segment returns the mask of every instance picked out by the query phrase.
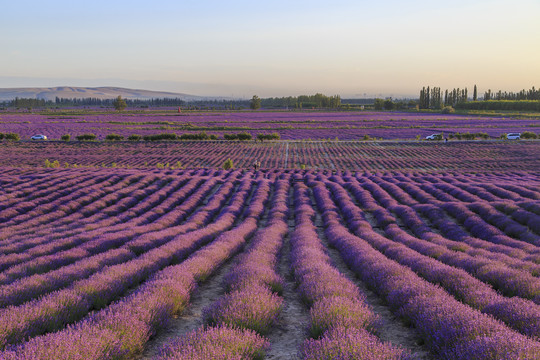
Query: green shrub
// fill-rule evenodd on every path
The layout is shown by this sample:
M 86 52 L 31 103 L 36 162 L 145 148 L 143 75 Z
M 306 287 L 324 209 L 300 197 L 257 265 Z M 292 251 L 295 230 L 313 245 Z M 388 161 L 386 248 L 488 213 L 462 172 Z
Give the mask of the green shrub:
M 224 162 L 223 167 L 223 169 L 227 170 L 235 168 L 234 167 L 233 161 L 229 158 Z
M 209 138 L 209 136 L 204 132 L 200 132 L 202 133 L 185 133 L 179 136 L 179 139 L 182 140 L 208 140 Z
M 124 136 L 117 134 L 113 134 L 115 133 L 106 135 L 105 140 L 108 141 L 119 141 L 124 140 Z
M 455 109 L 451 106 L 445 106 L 441 111 L 442 114 L 448 114 L 455 113 Z
M 161 133 L 163 134 L 159 134 L 147 135 L 143 136 L 143 139 L 146 141 L 152 141 L 173 140 L 177 140 L 177 135 L 173 133 Z
M 278 140 L 280 139 L 280 135 L 277 133 L 273 133 L 269 134 L 257 134 L 257 139 L 261 141 L 261 142 L 265 140 Z
M 225 140 L 238 140 L 238 135 L 236 134 L 224 134 L 223 136 Z
M 62 135 L 61 138 L 62 141 L 70 141 L 71 137 L 71 135 L 69 134 L 64 134 L 66 135 Z
M 142 137 L 141 135 L 133 134 L 134 135 L 130 135 L 127 139 L 129 141 L 139 141 L 143 138 Z
M 243 132 L 238 134 L 238 139 L 243 141 L 250 140 L 252 139 L 252 135 L 251 134 L 246 132 Z
M 4 133 L 0 133 L 0 140 L 3 140 L 4 136 Z
M 98 138 L 97 137 L 95 134 L 89 133 L 91 134 L 84 134 L 76 136 L 76 139 L 79 141 L 94 141 Z
M 20 135 L 16 133 L 6 133 L 4 136 L 6 140 L 17 141 L 21 140 L 20 139 Z
M 537 134 L 534 133 L 529 131 L 526 131 L 520 134 L 522 135 L 520 137 L 523 139 L 536 139 L 538 138 Z

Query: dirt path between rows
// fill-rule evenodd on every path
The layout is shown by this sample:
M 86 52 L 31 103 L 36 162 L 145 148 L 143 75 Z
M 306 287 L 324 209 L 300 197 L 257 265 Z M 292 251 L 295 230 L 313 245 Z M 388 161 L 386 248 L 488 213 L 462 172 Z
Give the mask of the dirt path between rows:
M 365 296 L 366 303 L 372 308 L 373 312 L 380 316 L 382 323 L 378 337 L 384 342 L 389 342 L 394 345 L 399 345 L 413 353 L 420 360 L 434 360 L 435 358 L 430 352 L 426 346 L 420 345 L 423 341 L 413 328 L 408 327 L 397 317 L 393 314 L 383 300 L 366 286 L 346 264 L 341 257 L 339 251 L 328 244 L 324 231 L 324 224 L 320 213 L 316 211 L 315 225 L 317 228 L 317 232 L 323 243 L 327 247 L 327 252 L 336 268 L 344 275 L 354 283 Z M 313 193 L 311 199 L 314 204 Z
M 307 327 L 309 323 L 309 313 L 306 307 L 301 300 L 300 294 L 296 289 L 296 284 L 290 266 L 290 244 L 289 240 L 290 236 L 294 230 L 294 220 L 289 220 L 289 232 L 284 241 L 281 256 L 279 263 L 279 273 L 283 278 L 285 282 L 282 296 L 284 300 L 284 308 L 281 314 L 279 323 L 277 325 L 268 336 L 271 344 L 271 349 L 267 353 L 266 359 L 300 359 L 298 353 L 301 345 L 308 336 L 307 331 Z

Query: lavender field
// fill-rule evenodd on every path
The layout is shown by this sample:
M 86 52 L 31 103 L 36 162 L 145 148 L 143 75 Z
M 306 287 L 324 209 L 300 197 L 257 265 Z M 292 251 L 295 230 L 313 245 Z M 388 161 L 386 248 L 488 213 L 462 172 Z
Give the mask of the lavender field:
M 341 142 L 330 141 L 314 142 L 300 141 L 256 142 L 202 141 L 136 142 L 20 142 L 6 141 L 0 142 L 0 166 L 19 167 L 44 167 L 46 162 L 57 162 L 57 166 L 67 168 L 80 167 L 139 168 L 143 169 L 172 168 L 194 169 L 201 168 L 215 169 L 221 168 L 226 160 L 230 158 L 236 169 L 251 170 L 254 162 L 259 161 L 262 169 L 301 169 L 365 171 L 404 170 L 433 171 L 470 171 L 474 172 L 497 171 L 526 171 L 540 168 L 540 141 L 472 141 L 428 142 Z
M 11 132 L 20 134 L 22 139 L 28 139 L 38 133 L 47 135 L 51 139 L 60 139 L 61 135 L 69 134 L 75 136 L 87 133 L 94 133 L 101 141 L 109 134 L 114 133 L 127 137 L 134 134 L 145 135 L 167 132 L 180 134 L 204 131 L 221 137 L 226 134 L 244 131 L 254 135 L 261 133 L 278 133 L 283 140 L 313 139 L 359 140 L 367 136 L 384 140 L 395 139 L 413 140 L 418 136 L 423 139 L 428 135 L 441 132 L 447 135 L 458 133 L 477 133 L 482 132 L 493 138 L 512 132 L 540 132 L 538 118 L 484 117 L 486 116 L 395 112 L 357 112 L 283 111 L 253 112 L 249 111 L 219 112 L 193 112 L 153 111 L 145 110 L 122 113 L 93 110 L 74 110 L 70 111 L 62 110 L 52 110 L 34 114 L 27 112 L 0 112 L 0 132 Z
M 349 359 L 539 359 L 540 351 L 540 186 L 538 168 L 472 172 L 462 171 L 376 171 L 265 169 L 260 171 L 204 169 L 176 170 L 101 168 L 53 169 L 1 167 L 0 178 L 0 358 L 7 359 Z
M 306 134 L 355 134 L 357 124 L 407 124 L 407 119 L 347 119 L 348 113 L 333 115 L 315 113 L 291 114 L 283 112 L 281 121 L 294 140 L 262 142 L 248 141 L 0 141 L 0 360 L 79 359 L 451 359 L 540 359 L 540 141 L 451 141 L 447 142 L 377 141 L 309 141 Z M 104 114 L 83 120 L 65 119 L 40 124 L 44 115 L 0 115 L 4 132 L 61 134 L 95 133 L 102 137 L 112 132 L 126 134 L 164 131 L 152 123 L 172 119 L 167 131 L 175 132 L 185 115 L 133 116 Z M 242 129 L 247 122 L 256 133 L 281 125 L 265 113 L 187 115 L 191 128 L 206 129 L 214 124 Z M 440 119 L 427 115 L 413 121 L 431 134 L 433 122 L 445 129 L 466 129 L 457 116 Z M 527 120 L 518 120 L 510 126 L 499 122 L 496 132 L 506 127 L 525 129 Z M 228 159 L 233 169 L 222 169 Z M 483 126 L 479 120 L 466 126 Z

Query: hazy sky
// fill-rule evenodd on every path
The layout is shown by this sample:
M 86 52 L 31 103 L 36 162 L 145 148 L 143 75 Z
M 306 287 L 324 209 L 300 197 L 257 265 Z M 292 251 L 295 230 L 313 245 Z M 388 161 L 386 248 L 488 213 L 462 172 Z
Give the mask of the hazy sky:
M 489 88 L 513 91 L 540 85 L 540 0 L 441 1 L 286 0 L 262 1 L 164 0 L 62 1 L 0 0 L 0 87 L 59 86 L 119 86 L 190 93 L 197 95 L 216 95 L 242 97 L 261 96 L 286 96 L 319 92 L 344 96 L 417 94 L 422 86 L 458 87 L 471 89 L 476 83 L 481 93 Z

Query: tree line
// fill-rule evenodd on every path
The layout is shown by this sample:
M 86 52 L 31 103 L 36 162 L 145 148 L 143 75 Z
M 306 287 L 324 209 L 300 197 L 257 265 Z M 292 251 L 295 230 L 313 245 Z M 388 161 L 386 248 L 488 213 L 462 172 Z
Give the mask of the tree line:
M 524 89 L 518 92 L 499 91 L 493 92 L 489 88 L 484 94 L 482 99 L 478 99 L 478 90 L 476 85 L 474 85 L 472 100 L 469 96 L 468 89 L 455 88 L 451 90 L 446 89 L 443 94 L 440 87 L 424 87 L 420 90 L 420 94 L 418 104 L 419 109 L 441 109 L 445 107 L 473 110 L 522 110 L 527 111 L 536 110 L 540 110 L 540 89 L 536 89 L 534 86 L 528 90 Z
M 151 99 L 123 99 L 128 107 L 171 107 L 182 106 L 191 109 L 222 109 L 229 110 L 249 108 L 252 107 L 253 100 L 238 99 L 234 100 L 228 99 L 207 99 L 186 101 L 179 98 L 153 98 Z M 339 95 L 328 96 L 320 93 L 312 95 L 306 95 L 283 97 L 258 98 L 260 107 L 265 108 L 292 108 L 297 109 L 308 108 L 339 108 L 341 105 L 341 99 Z M 55 100 L 50 100 L 31 98 L 21 98 L 17 97 L 12 100 L 0 102 L 0 106 L 17 108 L 76 107 L 88 106 L 97 107 L 114 107 L 114 103 L 115 99 L 85 98 L 64 98 L 56 97 Z

